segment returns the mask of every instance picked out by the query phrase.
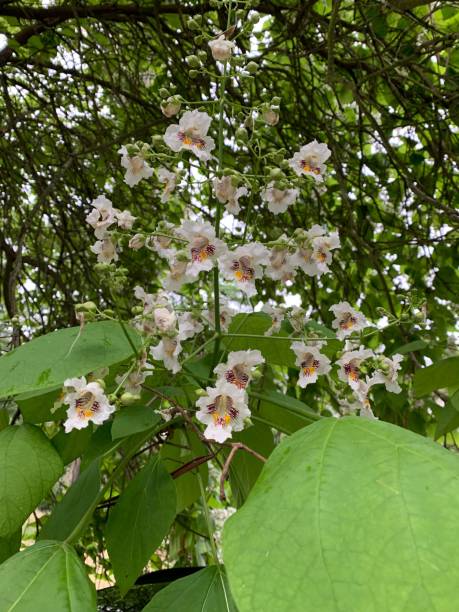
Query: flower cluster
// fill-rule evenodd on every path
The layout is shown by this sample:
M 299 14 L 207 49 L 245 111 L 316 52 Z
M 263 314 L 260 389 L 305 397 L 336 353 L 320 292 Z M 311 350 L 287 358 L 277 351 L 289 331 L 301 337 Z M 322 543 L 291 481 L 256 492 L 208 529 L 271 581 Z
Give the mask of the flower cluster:
M 116 208 L 114 208 L 111 201 L 103 195 L 95 199 L 92 203 L 93 210 L 87 215 L 86 220 L 89 225 L 94 229 L 95 236 L 98 240 L 90 249 L 96 254 L 99 263 L 110 263 L 118 260 L 118 254 L 116 248 L 116 244 L 111 235 L 109 229 L 112 225 L 116 224 L 121 229 L 130 230 L 136 219 L 128 210 L 120 211 Z
M 206 394 L 199 398 L 195 404 L 201 409 L 196 413 L 196 418 L 207 426 L 203 434 L 208 438 L 223 443 L 227 438 L 231 437 L 232 431 L 239 431 L 243 429 L 246 421 L 250 416 L 246 389 L 251 379 L 254 368 L 265 361 L 259 350 L 229 352 L 227 363 L 218 364 L 213 371 L 217 374 L 217 380 L 214 387 L 207 387 Z

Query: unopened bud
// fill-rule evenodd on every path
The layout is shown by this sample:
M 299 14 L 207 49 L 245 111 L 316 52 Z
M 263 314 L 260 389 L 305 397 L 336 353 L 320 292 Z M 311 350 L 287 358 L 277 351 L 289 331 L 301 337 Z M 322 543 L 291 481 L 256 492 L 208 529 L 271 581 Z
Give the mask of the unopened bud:
M 131 308 L 131 313 L 136 316 L 142 314 L 144 310 L 142 306 L 135 306 Z
M 189 70 L 188 75 L 191 79 L 194 79 L 198 77 L 199 73 L 196 69 L 191 69 L 193 70 Z
M 169 90 L 163 87 L 159 89 L 159 94 L 162 98 L 166 98 L 170 95 Z
M 97 306 L 94 302 L 90 301 L 87 302 L 78 304 L 75 305 L 75 311 L 78 312 L 93 312 L 97 311 Z
M 239 127 L 236 131 L 236 139 L 239 140 L 243 142 L 247 142 L 248 138 L 248 133 L 245 127 Z
M 135 234 L 129 241 L 128 247 L 132 249 L 137 250 L 141 248 L 145 245 L 145 237 L 141 234 Z
M 112 317 L 116 314 L 115 313 L 112 309 L 104 309 L 103 312 L 104 315 L 108 317 Z
M 196 55 L 190 55 L 185 58 L 185 60 L 191 68 L 199 68 L 201 65 L 201 63 L 198 56 Z
M 139 401 L 140 400 L 140 396 L 139 395 L 135 395 L 131 393 L 126 392 L 121 395 L 120 400 L 121 404 L 126 405 L 131 405 Z
M 105 382 L 104 380 L 99 378 L 93 381 L 98 384 L 104 391 L 106 387 Z
M 190 19 L 186 22 L 188 29 L 193 30 L 198 30 L 200 29 L 200 25 L 199 24 L 194 18 Z
M 254 74 L 258 71 L 259 67 L 257 63 L 253 61 L 250 61 L 246 66 L 245 68 L 248 73 L 249 71 L 249 74 Z

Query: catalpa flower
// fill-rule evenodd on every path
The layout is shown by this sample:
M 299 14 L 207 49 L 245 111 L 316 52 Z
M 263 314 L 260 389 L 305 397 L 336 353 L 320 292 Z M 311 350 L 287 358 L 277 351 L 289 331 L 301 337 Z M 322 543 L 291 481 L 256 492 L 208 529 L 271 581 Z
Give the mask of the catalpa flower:
M 324 227 L 316 224 L 297 238 L 298 244 L 298 248 L 293 256 L 292 260 L 295 266 L 301 268 L 308 276 L 320 276 L 324 273 L 329 272 L 328 264 L 331 263 L 332 257 L 331 251 L 339 247 L 340 243 L 337 232 L 333 232 L 327 235 Z
M 106 237 L 108 228 L 114 223 L 116 222 L 116 217 L 117 209 L 113 207 L 112 202 L 106 196 L 102 195 L 96 198 L 91 204 L 93 206 L 93 210 L 86 217 L 86 222 L 92 226 L 95 231 L 96 238 L 101 239 Z
M 180 340 L 186 340 L 191 338 L 203 331 L 204 327 L 202 323 L 196 318 L 195 318 L 191 312 L 185 312 L 178 315 L 178 336 Z
M 245 186 L 235 186 L 233 177 L 229 176 L 225 176 L 220 179 L 216 178 L 213 181 L 215 196 L 220 203 L 226 204 L 226 208 L 229 213 L 236 215 L 240 212 L 239 199 L 240 197 L 248 195 L 249 191 Z
M 244 292 L 249 296 L 255 295 L 257 292 L 255 285 L 255 279 L 262 277 L 262 264 L 265 264 L 269 254 L 268 248 L 258 243 L 252 243 L 238 247 L 233 251 L 229 252 L 224 255 L 219 260 L 222 266 L 222 271 L 225 278 L 229 280 L 235 280 L 238 288 Z
M 267 204 L 270 211 L 276 215 L 285 212 L 289 206 L 297 200 L 299 194 L 299 190 L 295 188 L 287 189 L 279 189 L 275 187 L 275 183 L 273 180 L 265 189 L 261 191 L 261 197 Z
M 181 102 L 179 96 L 171 96 L 161 103 L 161 110 L 164 115 L 168 118 L 177 115 L 180 110 L 181 106 Z
M 195 404 L 201 409 L 196 414 L 196 418 L 207 426 L 204 432 L 205 437 L 221 443 L 232 436 L 232 431 L 241 431 L 244 427 L 244 420 L 250 416 L 250 410 L 248 409 L 246 395 L 245 391 L 228 382 L 221 381 L 214 387 L 206 387 L 207 395 L 200 397 Z
M 403 356 L 399 354 L 395 354 L 391 359 L 384 356 L 379 356 L 380 365 L 371 377 L 367 382 L 368 386 L 370 387 L 377 384 L 384 384 L 387 391 L 399 394 L 401 392 L 401 388 L 397 380 L 397 374 L 401 367 L 401 361 L 403 360 Z
M 181 236 L 189 241 L 188 253 L 191 260 L 186 272 L 192 277 L 196 277 L 200 271 L 210 271 L 216 262 L 216 258 L 222 255 L 226 250 L 226 245 L 220 239 L 216 238 L 215 231 L 211 224 L 207 222 L 197 222 L 185 220 L 177 231 L 177 235 Z
M 326 169 L 325 162 L 331 154 L 331 152 L 325 143 L 319 143 L 315 140 L 301 147 L 300 151 L 294 154 L 293 158 L 288 160 L 290 165 L 298 176 L 305 174 L 313 177 L 318 182 L 323 182 L 323 175 Z
M 122 384 L 124 391 L 133 395 L 140 395 L 142 390 L 142 385 L 147 377 L 151 373 L 147 370 L 135 370 L 127 375 L 123 374 L 118 375 L 115 380 L 117 384 Z M 152 366 L 149 367 L 152 369 Z
M 177 320 L 174 312 L 165 307 L 158 307 L 153 309 L 153 317 L 155 325 L 159 333 L 165 333 L 175 329 Z
M 161 202 L 163 203 L 167 202 L 171 193 L 173 193 L 176 187 L 176 183 L 177 177 L 175 173 L 170 171 L 163 167 L 160 167 L 157 172 L 158 179 L 161 184 L 163 184 L 163 190 L 161 196 Z
M 268 263 L 267 261 L 265 274 L 274 280 L 282 280 L 284 282 L 293 278 L 295 269 L 294 260 L 290 251 L 287 247 L 280 245 L 276 245 L 270 250 Z
M 162 222 L 160 226 L 157 230 L 158 234 L 149 237 L 146 243 L 147 248 L 148 248 L 156 253 L 161 257 L 167 259 L 171 259 L 176 253 L 176 249 L 173 244 L 173 238 L 176 229 L 175 225 L 169 222 Z
M 274 307 L 269 304 L 265 303 L 262 308 L 262 312 L 264 312 L 270 316 L 271 320 L 271 326 L 264 334 L 265 336 L 269 336 L 280 331 L 282 321 L 283 321 L 285 316 L 285 312 L 283 308 L 279 307 Z
M 353 333 L 353 332 L 362 330 L 369 325 L 364 315 L 352 308 L 348 302 L 341 302 L 331 306 L 329 310 L 331 310 L 335 316 L 335 318 L 332 323 L 332 327 L 338 330 L 336 334 L 337 338 L 341 340 Z
M 110 405 L 102 387 L 98 382 L 87 382 L 85 377 L 68 379 L 64 381 L 64 387 L 69 388 L 74 390 L 66 392 L 63 402 L 70 405 L 67 411 L 67 419 L 64 423 L 65 432 L 67 433 L 74 429 L 81 429 L 86 427 L 91 420 L 96 424 L 101 424 L 109 418 L 110 414 L 114 412 L 115 407 Z
M 165 289 L 169 291 L 176 292 L 180 290 L 183 285 L 196 281 L 196 276 L 189 274 L 188 270 L 189 266 L 189 261 L 184 253 L 178 251 L 169 262 L 169 271 L 163 284 Z
M 219 314 L 220 322 L 220 327 L 222 331 L 228 331 L 232 318 L 237 314 L 236 311 L 223 301 L 220 301 L 220 310 Z M 203 311 L 204 317 L 209 321 L 213 328 L 215 328 L 215 314 L 213 309 Z
M 179 124 L 169 125 L 164 135 L 164 141 L 174 152 L 178 152 L 182 150 L 189 150 L 193 152 L 203 161 L 208 161 L 210 158 L 210 152 L 216 147 L 213 139 L 207 135 L 211 122 L 211 118 L 207 113 L 196 110 L 185 112 L 179 121 Z
M 182 348 L 179 337 L 171 338 L 164 336 L 156 347 L 151 347 L 150 351 L 153 358 L 164 363 L 165 368 L 172 371 L 174 375 L 182 368 L 178 360 L 178 355 L 182 352 Z
M 98 241 L 89 248 L 93 253 L 97 255 L 97 261 L 100 263 L 110 263 L 113 261 L 117 261 L 119 257 L 117 252 L 116 245 L 110 237 L 106 237 Z
M 121 211 L 116 211 L 116 215 L 117 221 L 118 226 L 123 229 L 132 229 L 133 224 L 137 218 L 131 214 L 128 210 Z
M 225 39 L 225 37 L 222 33 L 216 40 L 212 40 L 208 42 L 213 58 L 217 61 L 225 62 L 230 59 L 235 43 Z
M 308 384 L 316 382 L 319 375 L 328 373 L 331 368 L 329 358 L 322 354 L 317 346 L 306 345 L 304 342 L 293 342 L 291 345 L 291 349 L 296 355 L 296 359 L 295 363 L 300 369 L 300 374 L 298 383 L 300 387 L 305 388 Z
M 144 178 L 149 178 L 153 175 L 153 170 L 141 155 L 129 156 L 126 146 L 122 146 L 117 152 L 122 155 L 121 164 L 126 170 L 124 181 L 131 187 L 136 185 Z
M 234 385 L 240 389 L 245 389 L 251 380 L 251 375 L 253 368 L 265 362 L 265 360 L 259 350 L 249 350 L 243 351 L 237 351 L 229 353 L 227 362 L 217 365 L 214 370 L 218 377 L 225 381 Z
M 374 356 L 374 354 L 372 350 L 361 347 L 358 350 L 346 351 L 336 363 L 340 366 L 340 370 L 338 372 L 338 377 L 349 384 L 353 390 L 361 392 L 363 388 L 361 384 L 363 382 L 361 378 L 360 364 L 364 361 Z

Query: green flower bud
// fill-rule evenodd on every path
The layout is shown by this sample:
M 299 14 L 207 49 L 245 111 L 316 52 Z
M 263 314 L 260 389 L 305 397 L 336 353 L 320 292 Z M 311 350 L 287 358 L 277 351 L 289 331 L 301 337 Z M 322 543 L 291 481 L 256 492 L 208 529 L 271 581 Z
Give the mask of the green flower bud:
M 196 45 L 202 45 L 203 43 L 204 38 L 201 34 L 194 37 L 193 40 Z
M 207 59 L 207 52 L 203 50 L 199 50 L 197 54 L 198 57 L 201 62 L 205 62 Z
M 236 139 L 239 140 L 243 142 L 247 142 L 248 140 L 248 133 L 245 127 L 239 127 L 236 131 Z
M 161 87 L 159 91 L 159 95 L 163 98 L 167 98 L 170 94 L 167 88 Z
M 139 401 L 140 400 L 140 396 L 139 395 L 135 395 L 131 393 L 126 392 L 121 395 L 120 400 L 121 404 L 126 405 L 131 405 Z
M 109 317 L 113 317 L 115 314 L 115 312 L 111 309 L 104 309 L 103 312 L 103 314 Z
M 192 18 L 186 22 L 188 29 L 193 30 L 197 30 L 201 29 L 200 26 L 200 25 L 196 20 Z
M 191 70 L 189 70 L 188 75 L 191 79 L 194 79 L 198 77 L 199 72 L 197 70 L 193 69 Z
M 258 71 L 259 67 L 257 63 L 253 61 L 250 61 L 245 67 L 246 71 L 250 73 L 250 74 L 254 74 Z
M 198 68 L 201 66 L 201 62 L 198 56 L 196 55 L 190 55 L 185 58 L 185 60 L 190 67 L 194 68 Z
M 86 302 L 78 304 L 75 305 L 75 311 L 78 312 L 93 312 L 97 311 L 97 307 L 95 303 L 91 301 Z
M 131 313 L 134 315 L 139 315 L 143 313 L 143 307 L 141 306 L 135 306 L 131 308 Z
M 269 178 L 273 180 L 279 180 L 285 178 L 285 174 L 283 172 L 280 168 L 272 168 L 269 172 Z

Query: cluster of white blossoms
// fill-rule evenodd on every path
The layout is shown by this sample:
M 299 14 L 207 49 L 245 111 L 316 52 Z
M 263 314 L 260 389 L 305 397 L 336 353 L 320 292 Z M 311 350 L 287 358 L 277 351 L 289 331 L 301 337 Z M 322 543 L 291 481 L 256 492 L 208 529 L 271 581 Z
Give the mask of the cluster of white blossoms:
M 244 427 L 251 414 L 248 404 L 248 399 L 246 389 L 250 382 L 255 367 L 264 363 L 264 359 L 258 350 L 230 352 L 226 363 L 218 364 L 213 371 L 217 374 L 217 380 L 214 387 L 207 387 L 205 394 L 197 400 L 196 405 L 200 409 L 196 414 L 196 418 L 206 426 L 204 433 L 205 437 L 218 442 L 222 442 L 231 437 L 233 431 L 241 431 Z
M 115 242 L 111 236 L 110 231 L 110 227 L 116 224 L 120 229 L 131 230 L 136 219 L 128 210 L 121 211 L 113 207 L 112 203 L 106 196 L 102 195 L 95 199 L 92 203 L 93 210 L 86 216 L 86 221 L 94 230 L 95 236 L 98 240 L 91 248 L 92 252 L 97 254 L 98 263 L 110 263 L 118 260 L 118 255 Z

